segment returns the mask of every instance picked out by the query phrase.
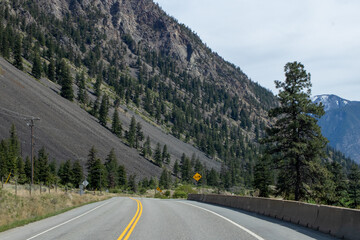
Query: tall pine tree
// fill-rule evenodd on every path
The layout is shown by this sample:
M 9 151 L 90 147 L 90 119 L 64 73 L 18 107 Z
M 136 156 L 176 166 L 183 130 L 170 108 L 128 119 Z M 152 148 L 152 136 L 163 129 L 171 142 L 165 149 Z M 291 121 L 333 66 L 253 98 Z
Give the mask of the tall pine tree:
M 286 78 L 284 82 L 275 81 L 276 86 L 279 90 L 278 98 L 280 106 L 270 110 L 268 116 L 277 119 L 275 125 L 267 131 L 267 135 L 263 142 L 267 144 L 267 153 L 271 155 L 274 162 L 274 166 L 279 170 L 277 185 L 277 192 L 287 199 L 302 200 L 310 198 L 310 194 L 312 187 L 320 178 L 318 169 L 322 167 L 320 163 L 320 157 L 324 155 L 324 149 L 327 143 L 326 138 L 322 136 L 320 128 L 317 124 L 317 120 L 325 113 L 323 107 L 315 104 L 310 100 L 311 88 L 310 74 L 307 74 L 302 64 L 297 62 L 286 63 L 284 70 Z

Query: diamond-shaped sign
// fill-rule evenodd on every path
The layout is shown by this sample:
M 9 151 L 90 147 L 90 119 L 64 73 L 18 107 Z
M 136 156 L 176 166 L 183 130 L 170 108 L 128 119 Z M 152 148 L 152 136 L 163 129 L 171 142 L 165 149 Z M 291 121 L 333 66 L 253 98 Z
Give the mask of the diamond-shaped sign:
M 198 173 L 197 173 L 192 177 L 197 181 L 198 181 L 203 177 Z
M 85 188 L 89 183 L 87 180 L 84 180 L 82 183 Z
M 155 189 L 160 192 L 162 192 L 162 190 L 158 187 Z

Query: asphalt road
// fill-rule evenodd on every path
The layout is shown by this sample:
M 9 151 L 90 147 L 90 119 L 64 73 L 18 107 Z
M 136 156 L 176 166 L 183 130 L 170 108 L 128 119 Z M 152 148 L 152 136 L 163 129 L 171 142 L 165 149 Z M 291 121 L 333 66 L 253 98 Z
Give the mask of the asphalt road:
M 312 230 L 288 223 L 254 214 L 198 202 L 182 200 L 136 199 L 118 197 L 101 202 L 95 203 L 78 208 L 59 215 L 4 232 L 0 234 L 0 240 L 63 239 L 103 239 L 121 240 L 126 239 L 143 239 L 147 240 L 172 239 L 245 239 L 253 240 L 308 239 L 335 239 L 331 237 Z

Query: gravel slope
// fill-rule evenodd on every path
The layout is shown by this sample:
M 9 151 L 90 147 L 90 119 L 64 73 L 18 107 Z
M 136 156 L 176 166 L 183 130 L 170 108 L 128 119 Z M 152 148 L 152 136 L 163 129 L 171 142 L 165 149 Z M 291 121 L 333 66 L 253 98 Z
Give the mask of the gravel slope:
M 89 150 L 93 144 L 98 151 L 98 156 L 104 160 L 112 148 L 114 148 L 120 164 L 124 164 L 129 173 L 136 173 L 140 178 L 160 175 L 161 169 L 139 155 L 137 151 L 128 147 L 109 131 L 100 125 L 97 120 L 73 102 L 68 101 L 59 95 L 59 86 L 45 79 L 38 81 L 28 75 L 18 70 L 2 58 L 0 58 L 0 139 L 8 138 L 11 124 L 15 123 L 21 143 L 23 156 L 30 156 L 30 128 L 24 118 L 33 116 L 41 119 L 35 122 L 35 153 L 44 145 L 51 158 L 55 158 L 59 162 L 69 159 L 73 160 L 79 159 L 85 164 Z M 161 145 L 166 144 L 172 157 L 172 163 L 184 153 L 190 156 L 195 153 L 208 168 L 220 169 L 220 163 L 206 157 L 202 152 L 190 145 L 182 142 L 171 135 L 167 134 L 136 116 L 137 121 L 141 121 L 145 136 L 150 135 L 153 148 L 158 141 Z M 128 127 L 132 114 L 130 110 L 125 114 L 119 114 L 125 128 Z

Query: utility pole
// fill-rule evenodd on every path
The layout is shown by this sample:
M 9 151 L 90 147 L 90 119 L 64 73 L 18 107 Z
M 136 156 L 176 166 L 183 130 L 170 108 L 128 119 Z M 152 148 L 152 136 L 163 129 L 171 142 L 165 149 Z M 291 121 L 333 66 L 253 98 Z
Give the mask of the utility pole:
M 31 177 L 30 192 L 31 194 L 31 189 L 33 184 L 34 172 L 34 140 L 34 128 L 35 124 L 34 121 L 36 120 L 40 120 L 40 118 L 34 118 L 34 117 L 30 119 L 30 123 L 28 123 L 28 127 L 29 125 L 31 129 Z

